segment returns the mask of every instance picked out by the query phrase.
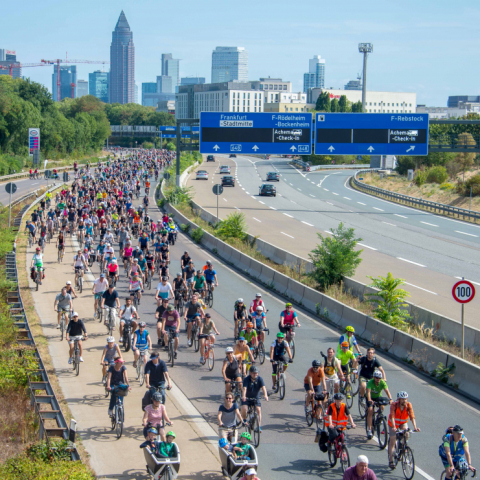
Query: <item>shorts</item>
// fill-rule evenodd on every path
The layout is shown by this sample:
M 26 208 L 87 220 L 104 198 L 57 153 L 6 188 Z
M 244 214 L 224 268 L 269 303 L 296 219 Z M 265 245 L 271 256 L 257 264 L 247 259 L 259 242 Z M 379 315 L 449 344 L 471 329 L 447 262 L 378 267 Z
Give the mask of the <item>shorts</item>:
M 184 294 L 185 293 L 185 289 L 180 289 L 182 290 L 175 290 L 174 292 L 175 300 L 178 300 L 180 296 Z
M 206 280 L 207 285 L 213 285 L 215 280 L 213 279 L 211 280 Z
M 187 285 L 193 284 L 194 282 L 194 278 L 192 277 L 188 278 L 186 280 Z
M 175 333 L 174 337 L 177 338 L 179 337 L 179 332 L 177 332 L 177 327 L 171 326 L 169 326 L 165 325 L 164 329 L 169 335 L 169 332 L 173 332 Z
M 371 380 L 362 376 L 359 377 L 359 381 L 360 385 L 362 383 L 368 383 L 369 380 Z
M 118 273 L 118 270 L 114 272 L 110 272 L 110 271 L 108 272 L 109 276 L 109 277 L 113 278 L 118 275 L 119 271 Z
M 101 293 L 96 293 L 94 294 L 94 298 L 97 300 L 101 299 L 103 297 L 103 293 L 105 292 L 99 292 Z
M 260 398 L 250 399 L 246 398 L 248 399 L 244 402 L 243 399 L 241 403 L 243 407 L 244 406 L 252 406 L 261 407 L 261 403 L 259 399 Z
M 124 245 L 124 242 L 119 242 L 119 249 L 122 250 Z
M 70 310 L 70 308 L 68 307 L 61 307 L 57 305 L 57 309 L 59 313 L 65 312 L 69 312 Z
M 76 339 L 77 340 L 82 340 L 82 336 L 73 336 L 75 337 L 70 337 L 69 342 L 69 344 L 73 345 Z
M 75 266 L 75 270 L 76 272 L 79 271 L 83 270 L 83 266 Z
M 232 373 L 227 370 L 226 369 L 225 375 L 228 379 L 232 381 L 236 381 L 236 379 L 240 377 L 241 379 L 241 373 L 239 369 L 236 372 Z
M 159 292 L 159 297 L 161 297 L 163 299 L 167 299 L 169 296 L 169 291 L 167 292 Z
M 197 313 L 196 315 L 190 316 L 187 315 L 186 320 L 187 325 L 188 323 L 192 323 L 193 322 L 200 317 Z
M 315 386 L 313 386 L 313 389 L 316 395 L 318 394 L 322 394 L 321 386 L 319 385 Z M 305 382 L 304 387 L 305 391 L 308 392 L 310 391 L 310 385 L 306 383 Z
M 350 373 L 350 368 L 349 364 L 345 364 L 347 365 L 341 365 L 342 372 L 347 375 Z
M 374 402 L 381 400 L 389 400 L 385 397 L 379 396 L 381 397 L 373 398 L 372 397 L 372 401 L 368 401 L 367 399 L 367 407 L 372 407 L 374 406 Z
M 282 362 L 285 364 L 289 363 L 288 362 L 287 356 L 275 357 L 275 355 L 273 360 L 276 362 Z M 274 363 L 272 365 L 273 370 L 273 374 L 276 374 L 278 365 Z

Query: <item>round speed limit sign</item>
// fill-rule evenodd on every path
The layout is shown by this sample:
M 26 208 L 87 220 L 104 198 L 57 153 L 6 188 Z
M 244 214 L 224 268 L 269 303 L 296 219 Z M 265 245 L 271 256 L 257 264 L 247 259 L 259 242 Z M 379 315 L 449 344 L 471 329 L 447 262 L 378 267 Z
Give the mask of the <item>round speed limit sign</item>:
M 470 282 L 466 280 L 461 280 L 454 285 L 452 290 L 452 294 L 455 300 L 459 303 L 465 304 L 473 300 L 475 293 L 475 289 L 474 285 Z

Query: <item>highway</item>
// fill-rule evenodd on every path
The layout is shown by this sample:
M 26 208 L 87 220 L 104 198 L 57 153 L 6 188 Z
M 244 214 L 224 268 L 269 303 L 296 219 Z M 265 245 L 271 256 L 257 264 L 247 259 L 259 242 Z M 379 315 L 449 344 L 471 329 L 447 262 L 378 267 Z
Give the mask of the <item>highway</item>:
M 327 171 L 304 173 L 289 165 L 287 160 L 278 158 L 267 160 L 243 156 L 232 159 L 217 154 L 215 163 L 204 163 L 201 167 L 209 172 L 209 181 L 196 181 L 191 174 L 186 184 L 194 187 L 196 202 L 216 216 L 216 199 L 211 184 L 220 182 L 221 176 L 218 172 L 219 165 L 230 165 L 237 180 L 236 187 L 225 187 L 220 199 L 220 217 L 224 218 L 233 211 L 240 211 L 245 214 L 249 232 L 276 246 L 307 259 L 310 251 L 319 243 L 317 233 L 327 234 L 341 222 L 355 229 L 356 235 L 362 239 L 358 247 L 363 249 L 362 260 L 354 278 L 364 283 L 371 283 L 367 276 L 385 276 L 388 272 L 407 281 L 405 288 L 411 295 L 409 301 L 451 318 L 460 320 L 460 306 L 452 299 L 451 290 L 458 278 L 463 276 L 479 286 L 480 246 L 480 227 L 391 203 L 353 190 L 347 183 L 352 171 Z M 277 189 L 277 197 L 258 197 L 258 188 L 265 180 L 267 171 L 277 170 L 281 174 Z M 466 323 L 480 329 L 480 318 L 472 313 L 480 306 L 480 299 L 478 295 L 466 308 Z
M 43 178 L 43 174 L 39 179 L 31 180 L 29 178 L 25 178 L 13 180 L 13 182 L 17 187 L 17 191 L 12 196 L 12 202 L 24 195 L 31 192 L 43 187 L 47 187 L 47 180 Z M 5 182 L 0 185 L 0 203 L 5 206 L 9 204 L 9 200 L 10 196 L 5 190 L 5 185 L 9 182 Z M 53 181 L 49 178 L 48 183 L 49 186 L 53 186 Z M 58 184 L 60 180 L 57 180 L 56 183 Z

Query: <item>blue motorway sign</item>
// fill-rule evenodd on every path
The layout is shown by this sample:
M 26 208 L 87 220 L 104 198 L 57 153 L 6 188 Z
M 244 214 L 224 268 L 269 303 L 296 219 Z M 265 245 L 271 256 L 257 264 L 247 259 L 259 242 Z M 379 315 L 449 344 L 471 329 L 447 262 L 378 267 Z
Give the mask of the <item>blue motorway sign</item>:
M 253 113 L 219 112 L 200 112 L 200 153 L 230 153 L 253 154 L 293 154 L 308 155 L 312 153 L 311 143 L 312 133 L 312 113 Z
M 429 114 L 367 113 L 317 113 L 315 128 L 315 154 L 320 155 L 428 155 Z

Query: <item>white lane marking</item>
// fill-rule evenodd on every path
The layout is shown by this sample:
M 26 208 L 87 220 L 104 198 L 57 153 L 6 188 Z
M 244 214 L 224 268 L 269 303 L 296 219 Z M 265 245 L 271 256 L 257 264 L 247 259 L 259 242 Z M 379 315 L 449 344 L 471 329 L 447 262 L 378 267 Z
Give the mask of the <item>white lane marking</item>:
M 457 233 L 463 234 L 468 236 L 477 237 L 478 239 L 478 235 L 470 234 L 465 232 L 459 231 L 454 231 Z
M 379 249 L 377 249 L 373 247 L 371 247 L 367 245 L 357 242 L 357 244 L 369 249 L 374 250 L 375 250 L 375 251 Z
M 337 195 L 337 196 L 340 194 L 333 192 L 332 191 L 333 195 Z
M 426 268 L 426 266 L 413 261 L 408 260 L 401 257 L 396 257 L 396 258 L 409 263 L 422 267 Z
M 38 184 L 40 182 L 35 182 L 37 183 L 33 183 L 32 186 Z
M 291 218 L 295 218 L 291 215 L 286 213 L 281 212 L 286 216 Z
M 479 285 L 480 285 L 480 283 L 476 282 L 475 282 L 471 280 L 465 279 L 468 281 L 474 284 Z M 454 278 L 462 280 L 462 277 L 455 276 L 457 277 Z
M 258 222 L 262 223 L 260 222 L 262 221 L 254 217 L 251 217 Z
M 292 183 L 288 183 L 292 186 L 294 185 Z
M 240 211 L 241 209 L 235 206 L 234 208 Z
M 311 197 L 316 198 L 314 195 L 310 194 L 309 194 Z
M 243 188 L 241 189 L 245 191 L 245 188 L 241 187 Z
M 432 224 L 427 222 L 421 221 L 419 222 L 430 226 L 437 227 L 438 227 L 438 225 Z
M 435 295 L 439 295 L 436 293 L 421 287 L 415 285 L 408 282 L 405 282 L 405 284 L 406 284 L 419 289 Z
M 255 199 L 257 198 L 253 195 L 250 196 L 254 199 Z
M 382 221 L 382 223 L 392 226 L 396 227 L 396 225 L 386 222 Z
M 262 201 L 259 201 L 259 203 L 263 204 L 264 205 L 266 204 Z
M 333 206 L 334 204 L 330 202 L 327 201 L 326 203 Z
M 344 199 L 351 200 L 351 198 L 347 197 L 343 197 Z
M 225 201 L 227 201 L 227 199 L 225 198 L 222 199 Z
M 271 206 L 269 206 L 270 209 L 277 210 L 277 209 Z
M 376 207 L 372 207 L 372 208 L 377 210 L 379 211 L 383 211 L 385 210 Z
M 300 222 L 303 223 L 309 226 L 313 227 L 314 225 L 311 224 L 305 221 Z
M 325 231 L 325 233 L 332 235 L 333 235 L 333 233 L 329 231 Z
M 402 215 L 396 214 L 393 215 L 403 218 L 409 218 L 407 217 Z
M 290 201 L 295 204 L 296 204 L 296 202 L 292 200 Z
M 357 200 L 357 203 L 363 205 L 367 205 L 365 203 L 359 202 Z
M 299 188 L 297 188 L 298 191 L 303 191 Z
M 313 184 L 315 184 L 315 182 L 313 181 L 310 182 Z
M 294 237 L 290 235 L 283 232 L 280 232 L 285 235 L 286 235 L 286 236 L 291 238 L 294 239 Z
M 248 193 L 247 191 L 246 194 L 250 195 L 249 191 Z
M 325 188 L 323 189 L 328 192 L 329 190 Z
M 278 196 L 284 196 L 282 194 L 278 193 Z

